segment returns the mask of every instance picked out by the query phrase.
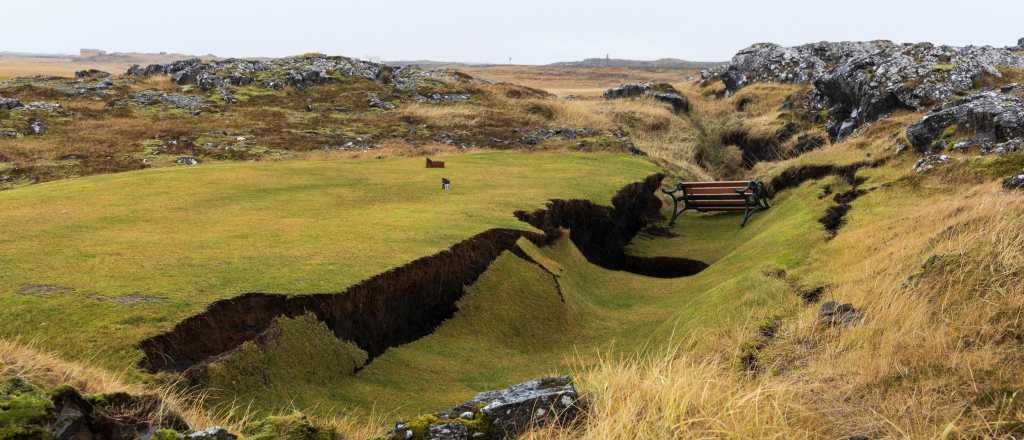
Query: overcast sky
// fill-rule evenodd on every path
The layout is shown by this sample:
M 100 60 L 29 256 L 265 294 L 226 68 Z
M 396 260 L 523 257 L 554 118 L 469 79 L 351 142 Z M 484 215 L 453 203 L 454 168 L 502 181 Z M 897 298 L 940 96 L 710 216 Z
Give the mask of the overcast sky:
M 477 62 L 508 62 L 536 64 L 605 56 L 638 59 L 673 57 L 694 60 L 724 60 L 753 42 L 770 41 L 790 45 L 823 40 L 890 39 L 899 42 L 931 41 L 952 44 L 1014 45 L 1024 34 L 1024 0 L 849 0 L 845 1 L 815 0 L 698 0 L 523 0 L 502 2 L 483 0 L 258 0 L 236 1 L 212 0 L 0 0 L 0 51 L 75 53 L 83 46 L 111 51 L 172 52 L 226 56 L 279 56 L 313 52 L 392 60 L 424 59 Z

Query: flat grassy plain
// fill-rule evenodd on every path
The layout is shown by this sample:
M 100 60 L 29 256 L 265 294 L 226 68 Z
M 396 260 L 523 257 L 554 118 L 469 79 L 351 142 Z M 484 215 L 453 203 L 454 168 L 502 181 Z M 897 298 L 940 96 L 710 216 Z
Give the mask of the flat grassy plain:
M 70 56 L 55 56 L 49 57 L 0 55 L 0 80 L 22 76 L 33 76 L 37 75 L 48 76 L 68 77 L 73 78 L 76 71 L 92 69 L 96 69 L 117 75 L 123 73 L 134 64 L 144 65 L 155 63 L 164 63 L 185 58 L 181 56 L 172 56 L 152 54 L 135 54 L 117 57 L 110 56 L 98 59 L 86 59 Z
M 698 76 L 698 70 L 659 68 L 598 68 L 508 65 L 510 66 L 497 65 L 493 66 L 458 66 L 460 70 L 477 77 L 523 85 L 541 89 L 559 96 L 571 95 L 592 97 L 601 95 L 605 90 L 622 84 L 649 81 L 676 83 L 685 81 L 690 77 Z
M 608 154 L 537 154 L 485 153 L 444 157 L 449 168 L 426 171 L 422 158 L 351 161 L 294 161 L 222 164 L 159 169 L 75 179 L 32 186 L 0 193 L 0 230 L 8 231 L 0 237 L 0 295 L 5 317 L 0 323 L 0 335 L 10 338 L 37 339 L 42 346 L 76 358 L 91 356 L 104 366 L 129 368 L 140 356 L 133 345 L 143 338 L 165 330 L 216 300 L 254 291 L 295 294 L 337 291 L 387 269 L 439 251 L 484 230 L 496 227 L 532 228 L 511 216 L 516 209 L 537 209 L 550 198 L 587 198 L 604 203 L 622 186 L 656 172 L 656 168 L 639 158 Z M 451 193 L 439 189 L 442 175 L 454 181 Z

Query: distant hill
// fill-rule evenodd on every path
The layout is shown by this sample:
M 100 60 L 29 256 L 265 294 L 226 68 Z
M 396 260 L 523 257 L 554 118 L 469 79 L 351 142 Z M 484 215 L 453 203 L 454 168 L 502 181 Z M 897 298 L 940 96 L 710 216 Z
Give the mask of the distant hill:
M 639 60 L 596 58 L 589 58 L 581 61 L 559 62 L 543 65 L 543 67 L 591 67 L 595 68 L 606 67 L 635 68 L 689 69 L 702 69 L 727 64 L 727 62 L 703 62 L 691 61 L 674 58 L 664 58 L 656 60 Z M 457 67 L 461 66 L 478 67 L 509 66 L 506 64 L 458 62 L 429 60 L 396 60 L 394 61 L 386 61 L 382 63 L 393 66 L 417 66 L 430 68 L 435 67 Z
M 99 63 L 144 64 L 168 63 L 194 57 L 209 60 L 219 59 L 214 55 L 210 54 L 199 56 L 184 54 L 163 52 L 159 53 L 117 52 L 107 52 L 95 49 L 84 49 L 78 54 L 35 53 L 0 51 L 0 58 L 9 59 L 42 59 L 63 60 L 77 62 Z
M 444 67 L 472 66 L 473 67 L 486 67 L 495 65 L 496 64 L 482 63 L 456 62 L 452 61 L 423 60 L 395 60 L 391 61 L 382 61 L 382 63 L 393 67 L 416 66 L 427 68 Z
M 639 60 L 600 58 L 590 58 L 581 61 L 563 62 L 551 63 L 547 66 L 562 67 L 614 67 L 637 68 L 661 68 L 684 69 L 700 69 L 712 67 L 719 65 L 726 64 L 725 62 L 703 62 L 691 61 L 674 58 L 664 58 L 651 61 Z

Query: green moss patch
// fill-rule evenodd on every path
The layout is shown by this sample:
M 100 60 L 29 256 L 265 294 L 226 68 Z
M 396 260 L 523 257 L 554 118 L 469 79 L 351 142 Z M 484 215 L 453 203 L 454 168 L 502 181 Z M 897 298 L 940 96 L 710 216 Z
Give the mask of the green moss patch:
M 341 440 L 343 437 L 333 429 L 315 426 L 308 418 L 299 413 L 283 416 L 271 416 L 252 423 L 246 429 L 243 436 L 243 440 Z
M 50 413 L 54 408 L 50 397 L 41 389 L 17 377 L 12 377 L 0 381 L 0 439 L 49 439 L 49 432 L 42 426 L 46 423 Z

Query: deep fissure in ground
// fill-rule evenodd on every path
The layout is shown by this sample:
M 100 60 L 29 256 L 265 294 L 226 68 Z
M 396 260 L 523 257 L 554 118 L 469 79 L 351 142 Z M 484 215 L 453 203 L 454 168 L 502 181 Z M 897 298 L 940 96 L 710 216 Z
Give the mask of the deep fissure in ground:
M 353 342 L 368 355 L 369 362 L 390 348 L 408 343 L 433 333 L 442 322 L 454 316 L 466 286 L 473 284 L 502 252 L 509 251 L 528 261 L 534 261 L 515 244 L 522 237 L 541 247 L 561 235 L 561 228 L 571 228 L 570 238 L 588 260 L 603 267 L 661 277 L 694 275 L 708 266 L 700 261 L 663 257 L 645 258 L 626 255 L 623 248 L 652 219 L 660 216 L 661 201 L 654 195 L 665 175 L 655 174 L 642 181 L 628 185 L 618 192 L 610 208 L 581 200 L 553 200 L 546 208 L 529 214 L 519 211 L 516 215 L 543 230 L 544 234 L 508 229 L 492 229 L 457 244 L 449 249 L 377 275 L 342 292 L 296 296 L 262 293 L 251 293 L 211 303 L 206 310 L 179 323 L 169 332 L 143 340 L 139 345 L 144 355 L 139 366 L 151 372 L 165 371 L 182 372 L 193 378 L 201 378 L 206 366 L 241 346 L 246 341 L 259 341 L 278 316 L 292 318 L 311 313 L 328 326 L 337 338 Z

